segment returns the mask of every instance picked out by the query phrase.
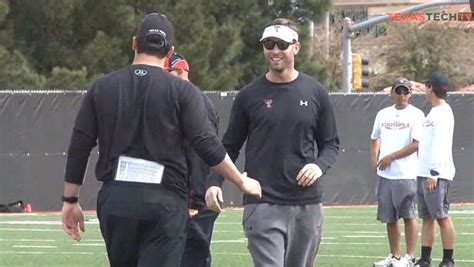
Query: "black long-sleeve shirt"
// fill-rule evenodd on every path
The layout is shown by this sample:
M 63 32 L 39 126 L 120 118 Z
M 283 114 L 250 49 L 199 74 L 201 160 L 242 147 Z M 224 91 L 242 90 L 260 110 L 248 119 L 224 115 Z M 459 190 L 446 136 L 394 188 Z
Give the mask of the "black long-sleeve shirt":
M 186 157 L 188 161 L 189 180 L 190 184 L 189 193 L 189 207 L 195 209 L 200 210 L 206 207 L 205 200 L 205 194 L 207 187 L 207 178 L 210 172 L 210 168 L 199 156 L 192 148 L 188 148 L 186 152 Z M 211 124 L 212 128 L 216 135 L 218 134 L 219 120 L 218 113 L 209 97 L 204 94 L 202 94 L 203 101 L 206 108 L 207 112 L 208 119 Z
M 90 152 L 98 139 L 99 147 L 99 158 L 96 168 L 96 178 L 101 181 L 113 180 L 119 156 L 124 155 L 157 162 L 165 166 L 162 181 L 162 185 L 176 192 L 185 198 L 187 193 L 187 167 L 185 155 L 185 139 L 189 141 L 190 145 L 209 166 L 215 166 L 223 160 L 226 153 L 224 148 L 211 128 L 199 89 L 190 83 L 177 78 L 164 72 L 161 68 L 147 65 L 132 65 L 106 75 L 97 80 L 88 91 L 76 118 L 67 158 L 65 181 L 76 184 L 82 184 Z
M 299 171 L 308 163 L 316 163 L 324 173 L 335 162 L 339 147 L 339 142 L 333 109 L 328 94 L 323 86 L 311 77 L 300 72 L 298 76 L 294 81 L 287 83 L 272 83 L 262 76 L 240 90 L 235 99 L 232 109 L 228 128 L 223 138 L 223 143 L 230 157 L 235 161 L 244 142 L 247 141 L 246 150 L 245 169 L 250 177 L 258 179 L 262 187 L 262 196 L 261 201 L 246 195 L 243 203 L 267 202 L 278 204 L 313 204 L 322 202 L 322 191 L 319 184 L 319 178 L 311 187 L 304 187 L 297 184 L 296 178 Z

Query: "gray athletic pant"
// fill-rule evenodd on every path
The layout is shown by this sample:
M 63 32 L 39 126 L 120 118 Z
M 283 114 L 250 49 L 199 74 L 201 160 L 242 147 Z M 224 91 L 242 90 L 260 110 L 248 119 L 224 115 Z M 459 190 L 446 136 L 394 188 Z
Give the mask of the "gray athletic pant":
M 244 208 L 243 223 L 244 231 L 248 239 L 248 248 L 252 256 L 254 266 L 259 267 L 304 267 L 313 266 L 321 239 L 321 229 L 323 221 L 323 213 L 322 204 L 292 205 L 280 205 L 265 203 L 257 204 L 246 204 Z

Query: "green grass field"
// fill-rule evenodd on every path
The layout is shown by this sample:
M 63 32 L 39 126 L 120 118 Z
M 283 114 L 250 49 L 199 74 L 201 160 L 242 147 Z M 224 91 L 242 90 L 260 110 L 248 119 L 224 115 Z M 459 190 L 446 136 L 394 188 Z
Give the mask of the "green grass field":
M 83 235 L 83 239 L 78 243 L 71 240 L 63 231 L 61 227 L 59 214 L 8 214 L 0 216 L 0 266 L 108 266 L 105 250 L 95 214 L 87 214 L 86 231 Z M 371 266 L 374 261 L 388 255 L 388 247 L 386 239 L 385 226 L 374 219 L 376 211 L 374 207 L 360 207 L 338 208 L 325 208 L 325 220 L 323 230 L 323 238 L 317 261 L 317 266 Z M 242 210 L 228 210 L 223 212 L 216 223 L 212 245 L 213 265 L 217 267 L 223 266 L 238 267 L 252 266 L 250 255 L 246 248 L 246 240 L 243 234 L 241 224 Z M 450 209 L 457 233 L 455 256 L 457 266 L 474 266 L 474 205 L 456 205 Z M 440 239 L 438 234 L 433 254 L 434 262 L 436 267 L 441 258 Z

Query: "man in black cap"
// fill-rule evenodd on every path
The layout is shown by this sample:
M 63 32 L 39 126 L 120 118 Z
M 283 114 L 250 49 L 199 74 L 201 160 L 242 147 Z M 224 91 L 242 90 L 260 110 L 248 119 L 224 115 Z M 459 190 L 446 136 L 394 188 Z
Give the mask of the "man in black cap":
M 185 155 L 185 144 L 186 140 L 206 163 L 235 184 L 244 192 L 258 198 L 262 193 L 258 182 L 239 172 L 226 153 L 224 148 L 211 128 L 198 88 L 163 71 L 165 58 L 173 53 L 173 27 L 165 15 L 154 13 L 146 16 L 133 40 L 134 59 L 133 64 L 97 79 L 86 94 L 76 119 L 69 148 L 66 167 L 62 214 L 62 222 L 65 232 L 75 240 L 80 241 L 79 229 L 84 230 L 84 219 L 78 198 L 91 149 L 99 142 L 99 158 L 96 168 L 96 178 L 103 183 L 97 199 L 97 213 L 111 266 L 179 266 L 185 243 L 188 224 L 187 196 L 187 165 Z
M 452 149 L 454 126 L 454 117 L 453 112 L 450 106 L 446 101 L 447 93 L 450 89 L 450 85 L 448 79 L 442 74 L 438 72 L 434 72 L 425 83 L 426 89 L 426 98 L 432 104 L 432 108 L 426 117 L 423 126 L 423 132 L 418 151 L 419 159 L 417 178 L 417 193 L 418 215 L 422 219 L 421 250 L 421 257 L 415 266 L 427 267 L 431 265 L 431 252 L 435 237 L 435 222 L 437 220 L 440 230 L 443 248 L 443 258 L 440 267 L 450 267 L 455 266 L 453 257 L 454 249 L 455 230 L 451 219 L 448 214 L 449 210 L 450 187 L 455 175 L 455 168 L 452 153 Z
M 422 111 L 409 103 L 412 93 L 411 82 L 405 78 L 398 78 L 393 82 L 391 94 L 394 104 L 379 111 L 375 119 L 371 136 L 370 152 L 372 171 L 376 171 L 378 176 L 376 194 L 378 204 L 377 219 L 386 224 L 390 252 L 389 256 L 382 260 L 374 263 L 374 267 L 400 267 L 413 266 L 417 235 L 415 203 L 416 188 L 417 156 L 418 143 L 420 139 L 424 115 Z M 400 242 L 401 233 L 399 223 L 401 217 L 405 226 L 406 256 L 401 255 Z

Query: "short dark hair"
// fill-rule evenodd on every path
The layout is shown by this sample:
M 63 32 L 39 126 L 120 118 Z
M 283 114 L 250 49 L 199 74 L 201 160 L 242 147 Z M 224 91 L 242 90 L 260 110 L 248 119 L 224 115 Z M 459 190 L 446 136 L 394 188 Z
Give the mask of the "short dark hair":
M 437 98 L 446 99 L 447 97 L 447 91 L 437 90 L 433 90 L 433 91 Z
M 289 19 L 283 18 L 279 18 L 275 19 L 266 25 L 266 27 L 267 27 L 275 25 L 281 25 L 286 26 L 290 28 L 298 33 L 299 33 L 299 30 L 297 24 L 293 21 Z
M 146 42 L 145 44 L 141 44 L 137 39 L 137 53 L 143 53 L 149 55 L 156 56 L 160 58 L 165 58 L 171 48 L 171 45 L 167 45 L 163 47 L 157 47 L 155 43 L 151 42 Z

